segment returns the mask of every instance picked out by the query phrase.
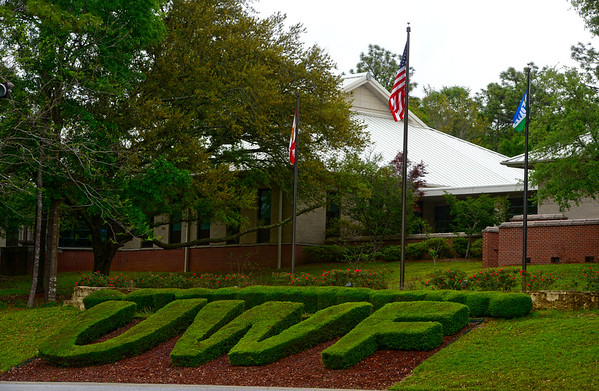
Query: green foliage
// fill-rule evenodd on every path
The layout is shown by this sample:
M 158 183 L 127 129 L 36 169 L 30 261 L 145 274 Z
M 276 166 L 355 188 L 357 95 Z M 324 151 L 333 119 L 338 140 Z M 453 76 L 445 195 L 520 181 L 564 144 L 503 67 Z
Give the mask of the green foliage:
M 56 333 L 48 338 L 39 346 L 40 356 L 44 359 L 56 365 L 69 366 L 76 365 L 78 361 L 71 350 L 92 342 L 111 331 L 115 330 L 123 326 L 132 321 L 137 307 L 135 303 L 122 301 L 109 301 L 100 304 L 82 313 Z M 83 361 L 78 365 L 85 365 Z
M 113 288 L 120 287 L 124 287 L 124 288 L 136 286 L 135 281 L 129 277 L 124 277 L 122 274 L 112 277 L 103 274 L 98 271 L 91 273 L 85 273 L 75 282 L 75 286 L 107 287 L 111 287 Z
M 335 245 L 321 245 L 319 246 L 312 246 L 304 248 L 303 252 L 307 257 L 311 263 L 326 263 L 343 262 L 347 251 L 346 247 Z
M 163 307 L 167 304 L 175 300 L 176 294 L 180 289 L 174 288 L 153 289 L 147 288 L 145 289 L 138 289 L 124 296 L 121 300 L 130 301 L 136 303 L 139 309 L 152 309 L 157 310 Z
M 94 340 L 88 337 L 82 338 L 81 328 L 68 326 L 60 332 L 60 336 L 56 336 L 39 348 L 43 359 L 56 365 L 69 366 L 97 365 L 116 361 L 125 357 L 131 357 L 153 348 L 159 344 L 179 334 L 189 326 L 198 312 L 206 303 L 205 299 L 176 300 L 162 308 L 142 322 L 122 334 L 107 341 L 89 345 L 84 344 Z M 136 307 L 134 303 L 121 301 L 103 303 L 81 314 L 80 318 L 88 319 L 87 313 L 96 309 L 103 309 L 106 305 L 114 303 L 133 308 L 133 313 Z M 90 332 L 86 333 L 98 336 L 103 335 L 97 327 L 89 327 Z
M 508 319 L 520 317 L 524 316 L 531 312 L 532 308 L 532 301 L 529 295 L 518 293 L 494 293 L 489 302 L 489 315 L 497 318 Z
M 372 308 L 372 304 L 361 302 L 354 302 L 335 305 L 319 311 L 307 319 L 283 331 L 279 334 L 263 340 L 254 340 L 244 339 L 231 349 L 229 353 L 229 360 L 232 365 L 264 365 L 278 360 L 284 357 L 300 352 L 318 344 L 348 333 L 359 323 L 370 315 Z
M 175 366 L 197 366 L 204 362 L 206 354 L 210 358 L 210 353 L 203 352 L 198 346 L 199 342 L 208 338 L 235 318 L 241 314 L 244 310 L 244 302 L 240 300 L 230 300 L 226 301 L 216 301 L 209 303 L 203 308 L 198 313 L 193 322 L 177 342 L 170 354 L 171 364 Z
M 453 251 L 446 238 L 431 238 L 415 243 L 410 243 L 405 246 L 405 256 L 407 260 L 421 260 L 430 255 L 430 250 L 435 251 L 437 258 L 447 258 L 453 256 Z M 401 246 L 387 246 L 379 251 L 379 255 L 387 261 L 398 261 L 401 257 Z
M 122 300 L 125 294 L 117 290 L 111 289 L 103 289 L 91 293 L 84 298 L 83 301 L 85 308 L 89 309 L 101 303 L 106 301 L 117 300 Z
M 435 271 L 430 281 L 425 283 L 427 285 L 433 286 L 439 289 L 450 289 L 459 290 L 464 289 L 468 285 L 466 273 L 461 270 L 454 270 L 448 269 L 444 271 L 442 270 Z
M 515 269 L 502 269 L 486 270 L 480 271 L 480 272 L 471 276 L 468 280 L 472 288 L 477 290 L 490 291 L 492 290 L 509 291 L 516 287 L 520 281 L 519 271 Z
M 457 237 L 452 239 L 452 242 L 451 247 L 457 258 L 465 258 L 468 247 L 468 239 L 463 237 Z
M 377 349 L 386 348 L 400 350 L 430 350 L 440 345 L 443 340 L 443 327 L 440 322 L 432 321 L 436 314 L 444 318 L 444 322 L 449 325 L 452 321 L 446 322 L 446 315 L 455 314 L 455 326 L 462 321 L 457 318 L 465 318 L 468 323 L 468 308 L 460 304 L 451 303 L 415 302 L 413 303 L 393 303 L 385 305 L 330 347 L 324 350 L 321 355 L 325 367 L 333 369 L 348 368 L 374 353 Z
M 303 307 L 302 303 L 280 302 L 266 302 L 243 313 L 213 334 L 188 347 L 185 352 L 185 357 L 176 359 L 179 364 L 184 365 L 191 363 L 196 366 L 210 361 L 227 352 L 238 343 L 263 340 L 272 336 L 299 322 L 303 313 Z
M 370 269 L 335 269 L 324 271 L 319 275 L 312 275 L 309 273 L 298 273 L 294 274 L 281 272 L 273 273 L 273 280 L 280 285 L 303 286 L 345 286 L 360 287 L 376 289 L 383 289 L 388 286 L 387 282 L 389 273 L 388 271 L 374 271 Z
M 586 267 L 581 271 L 586 280 L 586 284 L 585 289 L 589 291 L 595 292 L 599 292 L 599 270 L 596 270 L 591 266 Z
M 464 87 L 456 86 L 444 87 L 437 91 L 430 88 L 425 88 L 425 95 L 420 104 L 420 108 L 425 115 L 427 124 L 433 128 L 440 131 L 470 142 L 481 145 L 485 136 L 488 131 L 489 121 L 481 112 L 481 103 L 470 96 L 470 90 Z

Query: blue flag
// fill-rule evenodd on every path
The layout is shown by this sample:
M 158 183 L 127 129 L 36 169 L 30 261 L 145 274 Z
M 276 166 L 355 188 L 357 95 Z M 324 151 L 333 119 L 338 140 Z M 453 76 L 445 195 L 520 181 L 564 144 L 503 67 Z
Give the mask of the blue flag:
M 514 127 L 516 131 L 521 132 L 525 127 L 527 114 L 526 101 L 526 93 L 525 93 L 515 114 L 513 118 L 513 127 Z

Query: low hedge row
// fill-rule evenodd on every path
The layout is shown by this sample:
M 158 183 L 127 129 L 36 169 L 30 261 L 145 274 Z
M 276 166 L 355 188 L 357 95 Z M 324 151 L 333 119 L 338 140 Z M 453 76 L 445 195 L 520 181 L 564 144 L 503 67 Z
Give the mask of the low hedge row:
M 170 361 L 177 365 L 196 366 L 208 362 L 228 352 L 238 343 L 245 343 L 249 341 L 260 341 L 275 335 L 299 322 L 304 311 L 303 304 L 290 302 L 270 301 L 247 310 L 207 338 L 198 341 L 195 335 L 188 338 L 192 340 L 196 339 L 197 343 L 187 343 L 177 349 L 175 358 Z
M 94 344 L 87 344 L 110 331 L 115 330 L 130 322 L 133 318 L 137 307 L 135 303 L 127 301 L 108 301 L 97 305 L 83 313 L 74 320 L 45 341 L 39 348 L 42 359 L 55 365 L 64 366 L 84 366 L 104 364 L 140 354 L 179 334 L 190 325 L 201 308 L 208 303 L 206 299 L 176 300 L 165 306 L 142 322 L 122 334 L 107 341 Z
M 418 301 L 435 301 L 454 302 L 464 304 L 470 308 L 470 316 L 475 317 L 513 318 L 527 315 L 532 309 L 532 301 L 529 295 L 522 293 L 485 292 L 477 291 L 431 290 L 408 291 L 392 290 L 374 290 L 367 288 L 321 287 L 252 286 L 244 288 L 232 288 L 210 289 L 201 288 L 181 289 L 142 289 L 123 296 L 121 300 L 131 300 L 136 302 L 139 307 L 147 307 L 158 308 L 168 301 L 192 298 L 204 298 L 211 302 L 221 300 L 243 300 L 248 308 L 270 301 L 286 301 L 304 303 L 306 312 L 313 313 L 330 306 L 347 302 L 371 302 L 376 310 L 388 303 L 395 302 Z M 88 302 L 98 303 L 102 301 L 104 297 L 108 300 L 109 290 L 103 290 L 92 293 L 86 298 Z
M 214 356 L 210 351 L 204 354 L 199 354 L 199 342 L 209 338 L 216 332 L 242 313 L 245 308 L 245 302 L 238 300 L 228 300 L 222 301 L 220 300 L 209 303 L 199 311 L 192 324 L 179 339 L 170 354 L 170 359 L 173 366 L 197 366 L 208 361 L 207 357 Z
M 325 342 L 348 333 L 357 325 L 371 314 L 373 304 L 362 302 L 353 302 L 332 306 L 317 312 L 307 319 L 265 340 L 261 340 L 245 338 L 232 348 L 228 355 L 231 365 L 264 365 L 296 353 L 303 351 L 320 343 Z
M 444 324 L 453 330 L 459 324 L 463 323 L 464 315 L 467 311 L 465 306 L 455 303 L 422 302 L 387 304 L 373 314 L 334 344 L 320 353 L 324 366 L 331 369 L 341 369 L 350 367 L 383 348 L 399 350 L 430 350 L 440 346 L 443 341 L 444 330 Z M 426 321 L 413 321 L 422 319 Z

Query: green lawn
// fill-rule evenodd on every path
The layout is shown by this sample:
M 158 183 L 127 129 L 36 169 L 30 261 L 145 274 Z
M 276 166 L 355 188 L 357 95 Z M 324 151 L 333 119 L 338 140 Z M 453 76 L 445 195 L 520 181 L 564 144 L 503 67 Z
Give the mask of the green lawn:
M 43 338 L 54 333 L 67 322 L 75 317 L 80 311 L 68 305 L 67 307 L 40 307 L 32 309 L 12 309 L 0 311 L 0 352 L 0 372 L 8 369 L 28 359 L 37 355 L 37 346 Z
M 460 389 L 479 390 L 599 390 L 599 311 L 552 311 L 546 310 L 534 312 L 526 318 L 511 320 L 487 320 L 482 327 L 470 332 L 417 367 L 412 376 L 391 388 L 395 390 L 456 390 Z

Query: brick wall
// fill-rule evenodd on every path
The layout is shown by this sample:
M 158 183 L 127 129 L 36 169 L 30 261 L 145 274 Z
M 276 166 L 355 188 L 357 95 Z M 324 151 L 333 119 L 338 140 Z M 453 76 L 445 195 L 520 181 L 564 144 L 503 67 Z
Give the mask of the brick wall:
M 569 263 L 582 263 L 591 260 L 586 257 L 592 257 L 593 262 L 599 261 L 599 219 L 579 219 L 547 218 L 537 217 L 528 221 L 527 238 L 527 256 L 530 260 L 530 264 Z M 483 231 L 483 267 L 506 266 L 522 266 L 522 221 L 517 220 L 501 224 L 498 229 Z M 497 248 L 496 254 L 492 249 Z
M 278 250 L 276 244 L 258 244 L 260 245 L 235 246 L 208 246 L 188 249 L 188 271 L 197 273 L 212 272 L 244 272 L 261 268 L 276 268 L 278 261 Z M 160 249 L 122 249 L 116 253 L 111 266 L 111 271 L 143 271 L 166 272 L 184 272 L 185 254 L 185 249 L 164 250 Z M 58 271 L 93 271 L 93 255 L 90 249 L 62 249 L 58 261 Z M 282 247 L 282 267 L 288 269 L 291 265 L 291 245 L 285 243 Z M 296 245 L 296 265 L 306 264 L 302 245 Z

